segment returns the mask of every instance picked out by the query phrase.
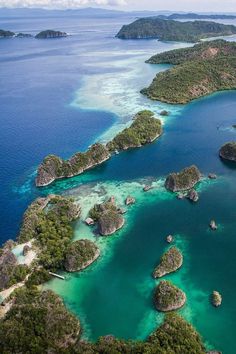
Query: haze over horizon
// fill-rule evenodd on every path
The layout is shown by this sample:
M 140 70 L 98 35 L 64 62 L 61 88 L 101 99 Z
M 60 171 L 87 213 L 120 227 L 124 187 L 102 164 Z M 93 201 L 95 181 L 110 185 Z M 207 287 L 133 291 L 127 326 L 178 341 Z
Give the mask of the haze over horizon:
M 167 0 L 164 2 L 160 0 L 149 0 L 147 4 L 138 0 L 0 0 L 0 7 L 16 8 L 20 8 L 24 7 L 29 8 L 61 9 L 77 9 L 85 7 L 98 7 L 110 9 L 130 11 L 131 10 L 142 10 L 161 11 L 165 10 L 174 11 L 208 12 L 236 12 L 235 4 L 235 0 L 226 0 L 223 2 L 219 0 L 211 0 L 206 3 L 205 0 L 179 0 L 177 4 L 175 0 Z

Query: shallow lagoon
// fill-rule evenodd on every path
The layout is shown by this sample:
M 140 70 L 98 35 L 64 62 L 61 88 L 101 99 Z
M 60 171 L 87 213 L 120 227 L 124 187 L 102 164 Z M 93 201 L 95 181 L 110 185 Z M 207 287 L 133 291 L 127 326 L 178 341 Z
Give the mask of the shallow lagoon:
M 81 318 L 84 330 L 84 337 L 94 340 L 99 336 L 111 333 L 124 338 L 145 338 L 163 318 L 153 309 L 152 294 L 156 283 L 151 276 L 153 269 L 166 247 L 165 236 L 171 233 L 175 235 L 177 244 L 184 253 L 184 266 L 179 272 L 168 277 L 187 292 L 188 303 L 181 313 L 196 326 L 209 345 L 230 354 L 235 353 L 234 328 L 236 309 L 232 295 L 236 290 L 235 278 L 236 274 L 234 254 L 235 245 L 235 166 L 221 162 L 218 157 L 218 149 L 225 141 L 235 139 L 236 131 L 230 128 L 235 123 L 236 92 L 219 93 L 184 106 L 167 106 L 147 99 L 139 94 L 139 90 L 150 82 L 157 71 L 166 69 L 162 66 L 152 66 L 144 63 L 145 59 L 157 52 L 186 45 L 153 41 L 122 41 L 112 38 L 116 31 L 126 19 L 99 21 L 94 26 L 94 20 L 83 20 L 53 19 L 53 25 L 75 34 L 64 41 L 37 41 L 29 39 L 1 41 L 1 74 L 5 84 L 0 88 L 1 120 L 1 146 L 0 155 L 2 163 L 1 184 L 1 229 L 2 241 L 11 237 L 15 237 L 24 208 L 38 195 L 54 192 L 74 195 L 84 207 L 84 216 L 92 203 L 114 194 L 121 204 L 128 194 L 136 195 L 137 203 L 129 209 L 125 228 L 112 237 L 96 239 L 102 250 L 102 255 L 98 262 L 81 274 L 69 276 L 65 283 L 55 279 L 48 285 L 63 296 L 67 306 Z M 148 108 L 156 112 L 167 107 L 172 114 L 164 120 L 164 134 L 155 144 L 117 155 L 112 160 L 81 176 L 58 182 L 47 188 L 36 190 L 33 185 L 35 167 L 47 153 L 57 153 L 66 158 L 79 149 L 85 149 L 96 140 L 106 141 L 125 125 L 139 109 Z M 173 195 L 163 190 L 162 183 L 164 176 L 171 171 L 178 170 L 192 163 L 196 163 L 203 173 L 216 172 L 220 177 L 216 181 L 200 185 L 200 202 L 196 205 L 175 199 Z M 5 29 L 34 31 L 45 28 L 51 19 L 39 19 L 32 22 L 15 19 L 2 24 Z M 217 310 L 209 305 L 209 295 L 215 288 L 223 294 L 223 306 Z M 80 222 L 75 227 L 75 238 L 87 237 L 95 238 L 91 231 Z M 156 189 L 144 194 L 142 188 L 145 181 L 155 181 Z M 209 232 L 208 223 L 213 217 L 221 226 L 216 233 Z

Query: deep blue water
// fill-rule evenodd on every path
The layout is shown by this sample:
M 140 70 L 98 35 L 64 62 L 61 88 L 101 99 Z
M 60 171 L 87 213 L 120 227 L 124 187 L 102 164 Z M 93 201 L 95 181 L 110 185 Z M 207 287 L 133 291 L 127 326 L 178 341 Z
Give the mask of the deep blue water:
M 154 144 L 115 156 L 108 162 L 81 176 L 58 182 L 49 187 L 38 190 L 34 187 L 33 177 L 36 167 L 47 154 L 54 153 L 66 158 L 79 150 L 84 150 L 114 126 L 119 128 L 119 122 L 125 122 L 142 106 L 158 111 L 163 106 L 159 103 L 151 102 L 139 94 L 139 90 L 150 82 L 156 72 L 165 68 L 144 64 L 144 60 L 156 52 L 178 47 L 185 44 L 165 43 L 155 41 L 121 41 L 113 37 L 121 26 L 132 19 L 119 17 L 110 19 L 71 19 L 65 18 L 41 19 L 1 19 L 1 28 L 34 33 L 50 27 L 66 31 L 74 35 L 65 39 L 47 41 L 31 39 L 18 39 L 0 40 L 0 75 L 1 79 L 0 92 L 0 159 L 1 163 L 0 184 L 0 232 L 1 242 L 16 237 L 22 215 L 28 204 L 38 195 L 53 192 L 60 193 L 90 182 L 117 182 L 131 181 L 146 177 L 157 178 L 195 163 L 205 175 L 211 172 L 219 174 L 221 182 L 202 192 L 199 204 L 193 206 L 189 203 L 169 200 L 138 207 L 129 218 L 133 228 L 126 229 L 111 258 L 103 267 L 74 279 L 68 284 L 74 292 L 66 293 L 59 287 L 55 286 L 70 308 L 78 315 L 84 314 L 84 324 L 90 328 L 89 338 L 95 339 L 100 335 L 111 333 L 128 338 L 140 338 L 147 334 L 153 323 L 144 325 L 145 313 L 152 309 L 151 291 L 147 297 L 137 290 L 138 282 L 148 284 L 148 292 L 152 287 L 150 275 L 153 267 L 163 250 L 163 236 L 171 232 L 183 235 L 187 245 L 187 278 L 174 276 L 173 280 L 184 287 L 189 299 L 186 316 L 197 326 L 206 341 L 228 354 L 234 354 L 236 350 L 234 342 L 235 305 L 231 295 L 236 291 L 234 250 L 235 246 L 235 166 L 221 161 L 218 156 L 219 147 L 228 140 L 235 140 L 236 131 L 230 127 L 236 123 L 236 92 L 232 91 L 217 94 L 196 101 L 183 107 L 168 107 L 172 113 L 165 123 L 163 136 Z M 207 297 L 214 288 L 222 290 L 225 303 L 218 313 L 208 305 Z M 207 228 L 208 221 L 214 217 L 223 225 L 218 234 L 210 239 Z M 77 294 L 81 286 L 85 280 L 84 297 L 77 302 Z M 111 282 L 112 287 L 103 292 L 104 285 Z M 107 310 L 110 314 L 110 322 L 104 317 Z M 128 310 L 126 324 L 122 322 Z M 112 275 L 117 268 L 116 278 Z

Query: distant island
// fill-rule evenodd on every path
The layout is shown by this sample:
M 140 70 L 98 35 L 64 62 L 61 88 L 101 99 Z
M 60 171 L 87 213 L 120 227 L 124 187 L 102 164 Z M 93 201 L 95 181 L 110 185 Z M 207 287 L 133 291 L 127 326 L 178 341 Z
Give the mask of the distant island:
M 212 37 L 224 36 L 236 34 L 236 27 L 232 25 L 226 25 L 214 22 L 206 21 L 194 21 L 182 22 L 171 20 L 162 19 L 158 17 L 148 17 L 139 19 L 128 25 L 124 25 L 121 29 L 116 36 L 121 39 L 147 39 L 156 38 L 162 41 L 170 41 L 193 42 L 197 42 L 202 39 Z
M 67 33 L 65 32 L 58 31 L 52 30 L 44 30 L 46 31 L 42 31 L 35 36 L 36 39 L 45 39 L 56 38 L 67 37 Z
M 72 156 L 70 159 L 66 160 L 54 155 L 50 155 L 45 158 L 38 168 L 36 180 L 36 186 L 38 187 L 47 186 L 55 180 L 63 178 L 67 178 L 78 175 L 89 169 L 90 169 L 106 161 L 111 157 L 113 153 L 126 150 L 130 148 L 137 148 L 152 142 L 162 134 L 161 120 L 155 118 L 153 112 L 149 111 L 140 111 L 135 117 L 130 127 L 125 129 L 120 133 L 111 141 L 105 145 L 98 143 L 94 144 L 85 152 L 79 152 Z
M 65 32 L 58 31 L 52 30 L 45 30 L 38 33 L 35 37 L 32 35 L 28 33 L 24 33 L 20 32 L 21 33 L 15 33 L 11 31 L 5 30 L 0 29 L 0 39 L 3 38 L 14 38 L 12 37 L 19 38 L 28 38 L 33 37 L 37 39 L 42 39 L 59 38 L 66 37 L 69 35 Z
M 220 19 L 227 20 L 232 19 L 236 19 L 236 16 L 234 15 L 222 14 L 206 14 L 188 13 L 174 13 L 170 15 L 160 15 L 159 18 L 174 20 L 183 19 L 211 19 L 216 20 Z
M 236 43 L 222 40 L 216 40 L 197 44 L 193 47 L 174 50 L 155 55 L 148 60 L 147 63 L 156 64 L 164 63 L 178 65 L 158 74 L 149 87 L 140 92 L 152 99 L 174 104 L 185 104 L 195 99 L 218 91 L 236 89 Z

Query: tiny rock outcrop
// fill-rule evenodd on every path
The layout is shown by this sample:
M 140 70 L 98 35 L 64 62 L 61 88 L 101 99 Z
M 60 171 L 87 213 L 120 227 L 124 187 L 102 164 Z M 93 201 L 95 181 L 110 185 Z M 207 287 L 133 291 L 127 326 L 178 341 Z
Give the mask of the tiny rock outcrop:
M 211 302 L 213 306 L 218 307 L 222 304 L 222 298 L 221 294 L 217 291 L 213 291 L 212 295 L 211 296 Z

